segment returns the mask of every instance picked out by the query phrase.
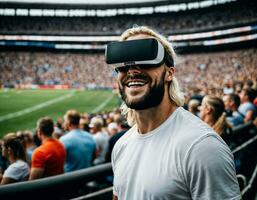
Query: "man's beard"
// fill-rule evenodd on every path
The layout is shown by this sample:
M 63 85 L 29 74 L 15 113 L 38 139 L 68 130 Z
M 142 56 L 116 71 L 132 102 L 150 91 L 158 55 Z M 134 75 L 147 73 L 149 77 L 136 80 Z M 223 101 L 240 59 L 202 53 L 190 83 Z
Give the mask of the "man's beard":
M 163 98 L 164 94 L 164 82 L 165 72 L 163 72 L 160 78 L 159 83 L 154 84 L 156 85 L 150 86 L 149 86 L 147 91 L 146 92 L 143 97 L 142 97 L 138 100 L 134 101 L 129 99 L 125 92 L 125 85 L 124 83 L 122 88 L 119 84 L 119 90 L 122 98 L 125 103 L 129 108 L 137 110 L 142 110 L 155 107 L 159 105 L 161 102 Z M 150 78 L 145 76 L 146 75 L 133 75 L 135 76 L 134 78 L 148 79 L 148 84 L 151 85 L 152 82 Z

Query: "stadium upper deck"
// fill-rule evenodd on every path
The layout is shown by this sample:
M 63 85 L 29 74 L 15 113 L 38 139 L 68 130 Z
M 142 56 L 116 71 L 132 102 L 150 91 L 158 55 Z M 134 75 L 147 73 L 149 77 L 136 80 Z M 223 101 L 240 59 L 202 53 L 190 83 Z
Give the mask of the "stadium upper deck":
M 52 16 L 54 17 L 34 16 L 0 16 L 0 34 L 35 34 L 68 35 L 118 35 L 126 29 L 131 27 L 135 24 L 142 25 L 146 25 L 156 29 L 160 32 L 166 34 L 199 32 L 209 30 L 213 30 L 228 27 L 233 27 L 239 25 L 252 24 L 256 24 L 257 20 L 257 9 L 256 2 L 252 1 L 237 1 L 222 5 L 218 5 L 206 8 L 175 12 L 161 13 L 157 13 L 150 15 L 122 15 L 110 17 L 75 17 L 77 16 L 69 17 L 60 17 Z

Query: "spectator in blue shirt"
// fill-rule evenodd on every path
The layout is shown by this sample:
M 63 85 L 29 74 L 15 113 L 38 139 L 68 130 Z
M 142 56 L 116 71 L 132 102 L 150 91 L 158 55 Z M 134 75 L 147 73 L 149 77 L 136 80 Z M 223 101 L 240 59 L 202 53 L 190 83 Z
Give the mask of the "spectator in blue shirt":
M 91 134 L 87 132 L 80 129 L 79 130 L 80 114 L 75 110 L 68 110 L 64 117 L 64 123 L 65 129 L 69 131 L 68 133 L 60 138 L 60 141 L 64 144 L 66 151 L 66 160 L 64 168 L 65 172 L 69 172 L 89 167 L 92 165 L 93 160 L 95 157 L 96 147 L 96 143 Z
M 238 109 L 240 113 L 242 113 L 244 116 L 244 122 L 247 122 L 252 120 L 256 117 L 257 113 L 256 109 L 253 103 L 253 101 L 256 95 L 254 90 L 250 88 L 246 89 L 244 89 L 240 92 L 239 97 L 240 95 L 241 104 Z
M 240 106 L 240 97 L 238 95 L 234 94 L 228 94 L 223 97 L 224 104 L 227 112 L 228 113 L 230 114 L 227 114 L 226 118 L 228 122 L 229 123 L 233 126 L 236 126 L 244 123 L 244 115 L 238 111 L 238 107 Z

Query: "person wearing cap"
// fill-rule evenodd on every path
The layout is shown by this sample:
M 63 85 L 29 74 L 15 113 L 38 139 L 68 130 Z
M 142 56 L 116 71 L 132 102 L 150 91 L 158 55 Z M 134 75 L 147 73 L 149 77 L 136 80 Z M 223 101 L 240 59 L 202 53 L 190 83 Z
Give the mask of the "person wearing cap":
M 101 164 L 105 162 L 105 156 L 108 149 L 108 145 L 109 137 L 107 133 L 102 130 L 104 123 L 102 118 L 98 117 L 93 117 L 91 120 L 89 125 L 90 131 L 93 135 L 94 138 L 96 142 L 97 151 L 96 155 L 97 155 L 93 162 L 94 165 Z
M 175 53 L 170 43 L 161 35 L 146 27 L 138 27 L 126 30 L 121 37 L 121 41 L 108 44 L 106 55 L 107 64 L 114 64 L 118 73 L 117 79 L 120 95 L 124 102 L 122 109 L 131 128 L 117 141 L 112 152 L 112 166 L 114 174 L 113 189 L 113 200 L 134 199 L 140 200 L 189 199 L 208 199 L 217 200 L 224 199 L 231 200 L 241 199 L 232 153 L 226 144 L 214 130 L 200 119 L 182 108 L 184 98 L 175 75 Z
M 119 116 L 118 114 L 114 120 L 117 124 L 117 131 L 118 129 L 117 133 L 111 136 L 108 143 L 108 150 L 106 156 L 106 162 L 111 162 L 111 155 L 113 148 L 115 144 L 119 139 L 120 138 L 124 135 L 126 131 L 130 128 L 127 123 L 123 116 L 122 117 L 119 113 Z
M 110 123 L 109 123 L 107 127 L 108 133 L 110 137 L 114 135 L 118 132 L 118 126 L 116 122 L 112 122 Z

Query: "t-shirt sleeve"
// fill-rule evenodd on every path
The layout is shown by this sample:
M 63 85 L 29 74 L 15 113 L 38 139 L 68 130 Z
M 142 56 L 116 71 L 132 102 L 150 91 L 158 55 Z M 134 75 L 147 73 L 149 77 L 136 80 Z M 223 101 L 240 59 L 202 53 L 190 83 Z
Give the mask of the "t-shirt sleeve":
M 233 156 L 230 150 L 226 144 L 222 140 L 222 139 L 213 135 L 209 135 L 196 142 L 190 149 L 186 157 L 185 168 L 184 167 L 187 186 L 188 186 L 193 200 L 218 200 L 222 199 L 227 200 L 237 200 L 241 199 L 240 191 L 236 175 Z
M 3 175 L 3 177 L 8 178 L 6 177 L 11 178 L 15 180 L 18 180 L 18 175 L 19 173 L 18 168 L 15 168 L 11 166 L 7 168 Z
M 36 149 L 32 155 L 32 160 L 31 164 L 32 168 L 45 168 L 45 163 L 46 159 L 44 153 L 38 149 Z
M 18 181 L 22 180 L 29 175 L 29 172 L 28 167 L 27 169 L 25 165 L 24 167 L 22 163 L 21 165 L 19 164 L 13 164 L 15 165 L 10 165 L 6 170 L 3 175 L 3 177 L 10 178 L 15 180 Z

